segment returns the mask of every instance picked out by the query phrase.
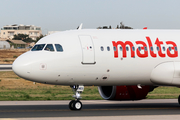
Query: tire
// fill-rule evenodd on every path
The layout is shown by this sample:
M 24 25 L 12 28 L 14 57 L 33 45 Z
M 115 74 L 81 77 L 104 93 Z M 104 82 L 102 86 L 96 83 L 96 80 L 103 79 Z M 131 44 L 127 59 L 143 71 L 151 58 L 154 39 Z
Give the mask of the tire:
M 74 100 L 73 105 L 74 110 L 81 110 L 82 106 L 82 103 L 79 101 L 75 101 Z
M 180 94 L 178 98 L 178 102 L 180 105 Z
M 74 110 L 74 106 L 73 108 L 74 105 L 73 102 L 74 104 L 75 100 L 71 100 L 69 103 L 69 108 L 70 110 Z

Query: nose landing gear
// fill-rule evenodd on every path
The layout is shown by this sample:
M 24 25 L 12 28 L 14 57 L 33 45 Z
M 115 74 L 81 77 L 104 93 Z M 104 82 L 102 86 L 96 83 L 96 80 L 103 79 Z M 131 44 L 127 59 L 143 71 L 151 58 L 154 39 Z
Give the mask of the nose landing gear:
M 80 93 L 82 93 L 84 89 L 84 86 L 80 85 L 73 85 L 75 86 L 70 86 L 72 89 L 75 95 L 72 96 L 76 99 L 69 102 L 69 108 L 72 110 L 81 110 L 82 106 L 82 103 L 80 102 L 81 96 L 80 98 Z
M 78 100 L 72 100 L 71 102 L 70 100 L 69 107 L 71 110 L 81 110 L 82 106 L 82 103 Z

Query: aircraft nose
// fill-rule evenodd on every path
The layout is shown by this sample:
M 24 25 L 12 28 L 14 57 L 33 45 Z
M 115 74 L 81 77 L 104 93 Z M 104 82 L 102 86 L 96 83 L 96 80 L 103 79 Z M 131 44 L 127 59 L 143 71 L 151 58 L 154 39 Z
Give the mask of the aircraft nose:
M 28 63 L 28 59 L 26 57 L 22 56 L 18 57 L 13 63 L 12 68 L 15 74 L 16 74 L 21 77 L 25 79 L 30 79 L 31 67 L 32 66 Z

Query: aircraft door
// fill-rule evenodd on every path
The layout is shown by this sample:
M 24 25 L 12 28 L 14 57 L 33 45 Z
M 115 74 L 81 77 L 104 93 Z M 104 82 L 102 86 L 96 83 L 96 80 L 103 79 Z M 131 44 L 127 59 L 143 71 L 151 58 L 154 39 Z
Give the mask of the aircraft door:
M 91 36 L 83 35 L 85 36 L 81 35 L 83 36 L 79 36 L 80 41 L 82 50 L 82 64 L 95 64 L 96 63 L 95 60 L 95 54 L 93 42 L 91 38 Z

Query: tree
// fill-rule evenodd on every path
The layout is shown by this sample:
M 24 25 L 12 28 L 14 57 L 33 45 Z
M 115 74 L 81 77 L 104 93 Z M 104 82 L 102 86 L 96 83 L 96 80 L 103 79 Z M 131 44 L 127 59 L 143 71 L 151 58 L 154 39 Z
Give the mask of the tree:
M 28 38 L 29 36 L 30 35 L 22 34 L 15 34 L 13 40 L 23 40 Z
M 123 23 L 124 22 L 120 22 L 120 29 L 124 29 L 125 27 Z
M 118 24 L 116 28 L 117 29 L 134 29 L 132 27 L 126 26 L 122 23 L 124 22 L 120 22 L 120 28 Z M 111 24 L 108 28 L 108 26 L 99 27 L 96 29 L 112 29 Z
M 31 39 L 33 38 L 29 38 L 28 36 L 28 38 L 23 40 L 24 42 L 29 43 L 33 42 L 35 41 Z
M 41 34 L 40 36 L 36 38 L 36 42 L 38 42 L 41 38 L 46 37 Z
M 116 29 L 119 29 L 119 25 L 117 25 Z
M 134 29 L 132 27 L 126 26 L 122 23 L 124 22 L 120 22 L 120 29 Z
M 34 42 L 34 40 L 31 40 L 33 39 L 28 36 L 30 35 L 22 34 L 18 34 L 16 35 L 15 33 L 13 40 L 21 40 L 27 43 L 32 42 Z

